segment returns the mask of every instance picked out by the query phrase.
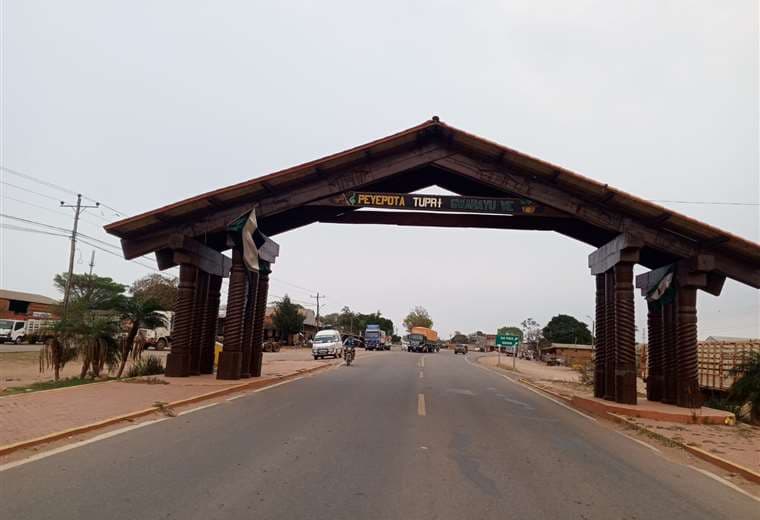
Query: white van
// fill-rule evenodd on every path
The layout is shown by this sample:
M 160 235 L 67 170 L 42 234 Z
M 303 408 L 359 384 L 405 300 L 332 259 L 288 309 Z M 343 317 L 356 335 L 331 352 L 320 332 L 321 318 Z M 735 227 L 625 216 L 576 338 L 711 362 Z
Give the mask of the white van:
M 4 342 L 20 344 L 24 340 L 26 321 L 3 319 L 0 322 L 0 343 L 6 343 Z
M 343 353 L 343 346 L 339 331 L 331 329 L 328 329 L 317 332 L 312 342 L 312 352 L 315 360 L 328 356 L 332 356 L 336 358 L 342 357 Z

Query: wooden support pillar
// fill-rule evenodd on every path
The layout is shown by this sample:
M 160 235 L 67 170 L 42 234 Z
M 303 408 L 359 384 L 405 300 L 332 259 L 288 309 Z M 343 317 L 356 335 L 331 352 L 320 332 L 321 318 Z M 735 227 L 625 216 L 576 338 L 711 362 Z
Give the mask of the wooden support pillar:
M 616 380 L 614 376 L 615 372 L 615 362 L 617 354 L 615 335 L 615 308 L 614 273 L 610 270 L 604 274 L 605 278 L 605 380 L 605 385 L 603 398 L 607 400 L 614 400 L 616 395 L 615 388 Z
M 222 281 L 222 276 L 210 274 L 209 279 L 205 311 L 201 333 L 200 374 L 212 374 L 214 366 L 214 352 L 216 340 L 216 331 L 220 300 L 220 292 Z
M 205 314 L 208 290 L 209 274 L 198 268 L 194 297 L 193 320 L 189 345 L 189 375 L 200 375 L 201 336 L 203 321 Z
M 242 352 L 241 363 L 241 378 L 247 378 L 251 377 L 251 366 L 253 327 L 258 276 L 255 271 L 246 271 L 247 283 L 247 293 L 244 317 L 243 335 L 241 345 Z
M 697 408 L 701 407 L 702 400 L 699 388 L 698 372 L 697 309 L 696 311 L 697 290 L 694 286 L 680 286 L 677 290 L 677 316 L 676 320 L 677 342 L 676 397 L 676 404 L 682 407 Z
M 224 342 L 218 365 L 217 374 L 218 379 L 232 380 L 239 379 L 241 374 L 243 322 L 246 299 L 246 269 L 243 264 L 242 253 L 239 247 L 234 247 L 233 252 L 232 263 L 228 294 L 227 311 L 224 330 Z
M 181 264 L 175 311 L 174 325 L 170 352 L 167 357 L 165 372 L 166 377 L 185 377 L 189 375 L 190 362 L 189 345 L 192 329 L 195 286 L 197 273 L 197 268 L 189 264 Z
M 268 293 L 270 266 L 268 262 L 260 260 L 260 268 L 256 294 L 256 302 L 254 315 L 253 328 L 251 364 L 251 373 L 252 377 L 260 377 L 262 372 L 263 354 L 263 325 L 265 316 Z
M 633 282 L 633 263 L 617 263 L 614 268 L 615 292 L 615 332 L 616 354 L 615 385 L 615 402 L 630 404 L 637 404 L 636 383 L 637 385 L 635 338 L 635 326 Z
M 662 403 L 676 404 L 676 369 L 677 365 L 676 302 L 671 302 L 663 305 L 663 388 Z
M 600 398 L 604 397 L 606 376 L 605 367 L 606 345 L 607 345 L 605 333 L 605 274 L 599 274 L 595 276 L 596 280 L 595 321 L 596 320 L 595 335 L 594 382 L 594 396 Z
M 648 343 L 647 348 L 648 372 L 646 384 L 647 398 L 650 401 L 661 401 L 663 396 L 664 333 L 663 312 L 662 306 L 656 302 L 650 302 L 648 306 Z

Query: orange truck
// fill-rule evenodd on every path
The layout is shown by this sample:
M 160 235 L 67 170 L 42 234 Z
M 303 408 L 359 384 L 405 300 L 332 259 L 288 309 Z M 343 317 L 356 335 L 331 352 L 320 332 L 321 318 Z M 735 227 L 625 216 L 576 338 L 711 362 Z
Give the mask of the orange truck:
M 410 333 L 407 337 L 409 344 L 409 351 L 414 352 L 438 352 L 440 349 L 440 345 L 438 339 L 438 333 L 430 328 L 422 327 L 412 327 Z

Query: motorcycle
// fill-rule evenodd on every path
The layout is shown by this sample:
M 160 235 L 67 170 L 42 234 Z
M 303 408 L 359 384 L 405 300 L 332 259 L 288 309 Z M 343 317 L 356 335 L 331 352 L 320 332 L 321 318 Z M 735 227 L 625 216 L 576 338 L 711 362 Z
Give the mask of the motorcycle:
M 344 355 L 346 366 L 350 366 L 355 356 L 355 350 L 352 348 L 347 348 L 345 351 Z

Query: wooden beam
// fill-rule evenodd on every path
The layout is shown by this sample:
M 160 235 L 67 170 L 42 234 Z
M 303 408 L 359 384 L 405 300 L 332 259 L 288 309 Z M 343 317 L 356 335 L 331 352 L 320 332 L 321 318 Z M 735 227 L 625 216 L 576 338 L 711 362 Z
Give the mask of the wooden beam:
M 454 154 L 438 160 L 434 164 L 449 171 L 468 177 L 498 189 L 516 194 L 556 208 L 600 228 L 621 233 L 630 232 L 643 240 L 645 246 L 683 258 L 689 258 L 701 252 L 698 244 L 679 235 L 661 228 L 656 229 L 623 215 L 612 209 L 591 204 L 560 189 L 530 178 L 515 174 L 499 164 L 459 154 Z M 715 252 L 715 270 L 741 282 L 756 288 L 760 288 L 760 267 L 725 254 Z
M 316 177 L 310 182 L 303 182 L 290 189 L 286 193 L 272 194 L 257 201 L 248 201 L 230 205 L 227 209 L 215 212 L 207 218 L 195 217 L 187 217 L 194 220 L 188 224 L 177 224 L 144 236 L 133 238 L 122 238 L 122 248 L 126 259 L 131 259 L 167 247 L 168 237 L 174 233 L 193 237 L 222 230 L 237 217 L 255 206 L 259 218 L 271 216 L 306 204 L 314 200 L 339 194 L 345 191 L 354 190 L 402 172 L 420 167 L 450 155 L 451 152 L 434 143 L 390 156 L 376 157 L 372 161 L 355 165 Z
M 675 262 L 675 277 L 679 286 L 695 287 L 715 296 L 720 296 L 726 278 L 724 274 L 715 271 L 715 259 L 713 255 L 705 254 L 700 254 L 693 257 Z M 674 266 L 666 265 L 654 270 L 646 272 L 636 276 L 635 286 L 641 290 L 641 295 L 645 297 L 654 282 L 661 279 L 667 271 Z
M 189 237 L 180 235 L 173 235 L 169 238 L 167 248 L 156 251 L 156 258 L 159 269 L 164 270 L 182 264 L 190 264 L 210 274 L 228 278 L 231 266 L 231 259 L 220 253 Z
M 375 211 L 364 210 L 318 218 L 319 222 L 345 224 L 379 224 L 404 226 L 437 227 L 477 228 L 498 229 L 556 230 L 569 222 L 565 218 L 528 216 L 515 217 L 511 216 L 472 214 L 459 214 L 424 212 L 382 211 Z
M 621 262 L 628 263 L 638 263 L 640 249 L 643 245 L 643 241 L 637 237 L 629 233 L 622 233 L 614 239 L 590 254 L 588 258 L 588 264 L 592 275 L 602 274 Z

